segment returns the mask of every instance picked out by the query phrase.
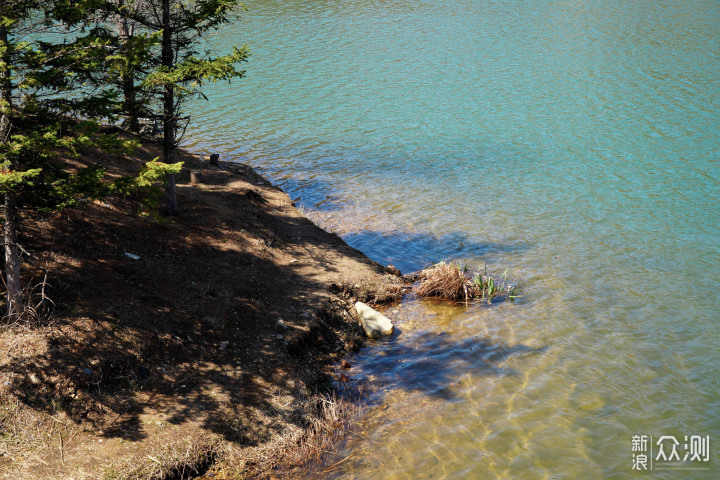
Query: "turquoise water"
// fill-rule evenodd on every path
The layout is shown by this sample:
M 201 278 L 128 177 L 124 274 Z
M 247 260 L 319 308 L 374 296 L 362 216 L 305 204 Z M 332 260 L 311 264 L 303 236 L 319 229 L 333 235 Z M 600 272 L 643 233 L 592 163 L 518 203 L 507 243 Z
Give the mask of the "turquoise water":
M 254 165 L 288 191 L 315 219 L 373 258 L 408 272 L 445 257 L 501 272 L 507 267 L 527 294 L 520 301 L 496 306 L 452 306 L 410 300 L 389 313 L 400 333 L 373 344 L 353 359 L 352 380 L 368 385 L 370 407 L 358 433 L 337 454 L 338 464 L 320 478 L 450 478 L 718 478 L 717 442 L 720 438 L 720 201 L 720 1 L 686 1 L 329 1 L 284 2 L 250 0 L 245 18 L 209 39 L 219 48 L 248 42 L 252 50 L 246 79 L 210 88 L 211 102 L 193 104 L 188 147 Z M 632 435 L 710 435 L 711 460 L 680 465 L 704 470 L 633 472 L 631 442 Z

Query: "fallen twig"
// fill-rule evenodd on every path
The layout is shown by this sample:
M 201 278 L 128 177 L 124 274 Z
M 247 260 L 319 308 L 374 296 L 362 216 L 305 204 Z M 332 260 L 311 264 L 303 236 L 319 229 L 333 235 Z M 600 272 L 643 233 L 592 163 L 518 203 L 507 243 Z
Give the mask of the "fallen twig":
M 338 466 L 352 457 L 353 455 L 351 454 L 339 461 L 330 466 L 326 469 L 321 472 L 322 474 L 327 473 L 334 469 Z
M 63 439 L 62 432 L 61 430 L 58 430 L 60 442 L 60 449 L 61 463 L 64 464 L 64 443 Z

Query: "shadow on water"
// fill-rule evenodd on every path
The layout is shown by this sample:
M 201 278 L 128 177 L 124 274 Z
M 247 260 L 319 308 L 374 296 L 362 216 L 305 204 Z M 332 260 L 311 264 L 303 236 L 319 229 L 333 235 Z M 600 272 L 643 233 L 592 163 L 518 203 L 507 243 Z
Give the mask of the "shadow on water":
M 327 212 L 342 208 L 343 204 L 338 188 L 334 186 L 330 183 L 319 179 L 312 175 L 308 176 L 287 176 L 269 175 L 261 169 L 258 169 L 263 175 L 272 176 L 274 183 L 281 187 L 294 201 L 298 201 L 309 209 Z
M 370 354 L 359 356 L 358 361 L 364 363 L 363 373 L 372 377 L 372 391 L 379 393 L 370 395 L 369 403 L 382 402 L 385 392 L 398 389 L 406 391 L 422 392 L 429 396 L 444 399 L 452 399 L 456 394 L 462 378 L 470 374 L 474 378 L 492 376 L 511 376 L 519 374 L 516 370 L 506 365 L 508 360 L 528 354 L 542 353 L 547 347 L 534 348 L 523 344 L 510 345 L 493 342 L 491 338 L 478 336 L 465 338 L 457 338 L 446 332 L 432 332 L 428 331 L 406 334 L 399 330 L 391 337 L 378 341 L 375 346 L 370 347 Z
M 442 260 L 475 258 L 490 261 L 487 257 L 494 254 L 523 253 L 533 246 L 526 242 L 503 244 L 483 242 L 462 231 L 449 231 L 439 235 L 429 231 L 412 231 L 398 228 L 391 217 L 384 218 L 384 212 L 378 212 L 371 207 L 351 208 L 348 202 L 341 200 L 347 196 L 338 186 L 310 175 L 300 173 L 292 176 L 282 175 L 277 171 L 264 168 L 256 168 L 264 175 L 270 178 L 303 208 L 306 215 L 322 228 L 338 233 L 345 242 L 362 252 L 370 258 L 384 265 L 392 264 L 404 273 L 414 272 Z
M 444 259 L 486 257 L 495 253 L 516 253 L 526 251 L 530 246 L 526 243 L 521 243 L 505 245 L 480 242 L 472 239 L 466 232 L 450 232 L 439 236 L 429 232 L 397 232 L 387 233 L 371 231 L 362 231 L 343 238 L 348 244 L 368 254 L 372 259 L 384 264 L 391 263 L 405 273 L 416 271 Z

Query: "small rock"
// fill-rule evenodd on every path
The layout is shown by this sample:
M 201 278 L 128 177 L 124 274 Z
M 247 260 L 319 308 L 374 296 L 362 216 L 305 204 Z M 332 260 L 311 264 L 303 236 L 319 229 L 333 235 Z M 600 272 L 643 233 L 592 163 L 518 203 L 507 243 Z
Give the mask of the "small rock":
M 222 351 L 224 351 L 227 347 L 229 345 L 229 341 L 224 341 L 220 343 L 219 348 Z
M 341 367 L 343 369 L 350 369 L 351 367 L 351 363 L 346 360 L 342 360 Z
M 350 378 L 344 374 L 342 373 L 340 373 L 339 378 L 340 382 L 342 382 L 346 383 L 350 381 Z
M 279 334 L 278 333 L 275 337 L 276 339 L 281 340 L 284 338 L 283 335 Z
M 140 256 L 132 253 L 126 252 L 125 251 L 124 255 L 131 259 L 135 260 L 139 260 L 140 258 Z
M 288 328 L 286 324 L 282 318 L 279 318 L 276 323 L 276 326 L 284 330 Z
M 386 272 L 393 275 L 400 277 L 402 276 L 400 270 L 391 264 L 388 264 L 386 268 Z
M 301 317 L 308 318 L 309 318 L 313 315 L 312 314 L 311 312 L 305 312 L 301 314 Z
M 362 302 L 357 302 L 355 306 L 360 318 L 361 325 L 366 335 L 371 338 L 380 338 L 392 334 L 394 327 L 391 321 L 383 315 Z

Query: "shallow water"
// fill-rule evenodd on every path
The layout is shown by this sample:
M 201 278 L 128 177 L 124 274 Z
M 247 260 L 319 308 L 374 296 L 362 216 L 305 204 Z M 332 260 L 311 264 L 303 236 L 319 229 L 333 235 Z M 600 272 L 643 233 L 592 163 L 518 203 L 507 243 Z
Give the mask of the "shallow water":
M 288 191 L 318 221 L 373 258 L 407 272 L 443 258 L 455 258 L 500 273 L 507 267 L 527 294 L 520 301 L 493 306 L 459 306 L 409 301 L 389 315 L 398 322 L 399 334 L 377 342 L 354 358 L 353 380 L 369 384 L 371 408 L 357 435 L 338 454 L 339 464 L 321 478 L 627 478 L 717 478 L 718 461 L 682 465 L 711 470 L 632 472 L 631 435 L 711 435 L 711 452 L 720 434 L 720 279 L 720 84 L 720 3 L 715 1 L 488 1 L 406 2 L 401 0 L 287 2 L 250 0 L 244 19 L 210 39 L 219 46 L 248 42 L 253 50 L 245 79 L 210 88 L 211 103 L 195 103 L 188 147 L 255 165 Z

